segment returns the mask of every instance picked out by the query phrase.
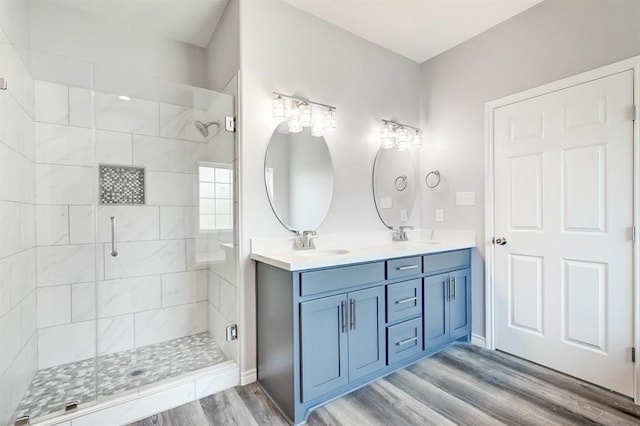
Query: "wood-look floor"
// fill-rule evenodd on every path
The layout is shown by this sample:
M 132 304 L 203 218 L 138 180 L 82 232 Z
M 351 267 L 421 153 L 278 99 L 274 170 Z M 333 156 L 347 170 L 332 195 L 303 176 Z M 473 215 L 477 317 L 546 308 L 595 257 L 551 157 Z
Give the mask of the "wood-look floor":
M 459 344 L 366 386 L 312 412 L 308 420 L 309 426 L 326 425 L 447 425 L 452 424 L 475 425 L 560 425 L 575 424 L 640 425 L 640 406 L 635 406 L 630 399 L 501 352 L 489 351 L 466 344 Z M 256 383 L 243 387 L 237 387 L 137 422 L 135 426 L 162 425 L 287 425 L 285 420 Z

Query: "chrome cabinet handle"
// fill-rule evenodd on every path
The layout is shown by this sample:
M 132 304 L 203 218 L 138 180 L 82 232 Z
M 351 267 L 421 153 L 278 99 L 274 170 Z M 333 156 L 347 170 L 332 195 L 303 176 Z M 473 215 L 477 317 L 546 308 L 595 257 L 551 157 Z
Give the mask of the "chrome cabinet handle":
M 419 265 L 407 265 L 409 266 L 405 266 L 397 267 L 396 269 L 400 271 L 415 269 L 419 267 Z
M 356 327 L 356 300 L 354 299 L 350 299 L 350 316 L 351 314 L 350 329 L 355 331 Z
M 112 242 L 111 255 L 113 257 L 117 257 L 118 255 L 117 244 L 117 227 L 116 218 L 115 216 L 111 216 L 110 221 L 111 219 L 111 244 Z
M 395 301 L 395 304 L 402 304 L 417 300 L 417 295 L 416 297 L 412 297 L 400 300 Z
M 452 300 L 456 301 L 456 279 L 454 275 L 451 279 L 452 281 L 452 291 L 453 295 L 452 296 Z
M 446 300 L 449 301 L 450 299 L 451 292 L 450 279 L 448 276 L 446 279 Z
M 396 341 L 396 346 L 401 346 L 414 342 L 418 340 L 418 337 L 413 337 L 397 342 Z
M 343 299 L 343 301 L 341 301 L 341 305 L 342 323 L 342 331 L 343 333 L 347 331 L 347 326 L 346 321 L 347 323 L 346 314 L 346 303 Z
M 356 299 L 353 299 L 353 325 L 354 331 L 357 327 L 356 318 L 357 305 L 356 307 Z

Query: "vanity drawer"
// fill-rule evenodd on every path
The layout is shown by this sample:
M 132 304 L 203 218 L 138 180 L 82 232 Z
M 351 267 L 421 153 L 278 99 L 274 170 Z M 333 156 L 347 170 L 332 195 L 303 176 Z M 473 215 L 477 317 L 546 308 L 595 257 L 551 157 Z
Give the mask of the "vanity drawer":
M 389 260 L 386 263 L 386 276 L 388 280 L 405 277 L 408 277 L 422 274 L 422 259 L 419 255 L 415 257 L 411 257 Z
M 413 357 L 421 353 L 423 345 L 422 340 L 422 318 L 417 318 L 393 326 L 387 327 L 387 365 L 391 365 L 399 361 Z
M 422 279 L 415 279 L 399 283 L 387 285 L 387 296 L 386 300 L 387 304 L 386 308 L 387 312 L 387 322 L 390 323 L 413 317 L 422 313 Z
M 454 251 L 427 255 L 423 257 L 424 264 L 423 265 L 424 274 L 435 274 L 444 271 L 449 271 L 457 269 L 461 269 L 469 267 L 470 261 L 470 251 L 467 249 Z
M 307 272 L 302 272 L 300 278 L 300 296 L 306 296 L 338 290 L 365 284 L 379 282 L 384 280 L 384 262 L 372 263 L 346 266 Z

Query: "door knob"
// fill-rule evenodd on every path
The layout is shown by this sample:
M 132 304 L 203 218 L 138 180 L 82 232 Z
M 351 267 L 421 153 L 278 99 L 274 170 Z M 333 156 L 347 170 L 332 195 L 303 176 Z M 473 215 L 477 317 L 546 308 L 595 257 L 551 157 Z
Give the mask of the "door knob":
M 507 242 L 506 238 L 494 238 L 492 243 L 503 246 L 507 244 Z

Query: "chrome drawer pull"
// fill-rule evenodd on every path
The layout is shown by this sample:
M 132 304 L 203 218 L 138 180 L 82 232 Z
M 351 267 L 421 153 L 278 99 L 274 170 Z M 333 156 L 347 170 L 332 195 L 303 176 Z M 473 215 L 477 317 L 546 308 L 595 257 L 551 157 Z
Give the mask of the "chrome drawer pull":
M 416 269 L 420 266 L 418 265 L 408 265 L 410 266 L 405 266 L 397 267 L 396 269 L 400 271 L 415 269 Z
M 347 332 L 347 322 L 345 310 L 346 302 L 343 300 L 341 303 L 342 325 L 342 331 L 343 333 Z
M 418 337 L 413 337 L 397 342 L 396 341 L 396 346 L 401 346 L 414 342 L 418 340 Z
M 408 298 L 400 300 L 395 301 L 395 304 L 402 304 L 417 300 L 417 297 L 410 297 L 412 298 Z

